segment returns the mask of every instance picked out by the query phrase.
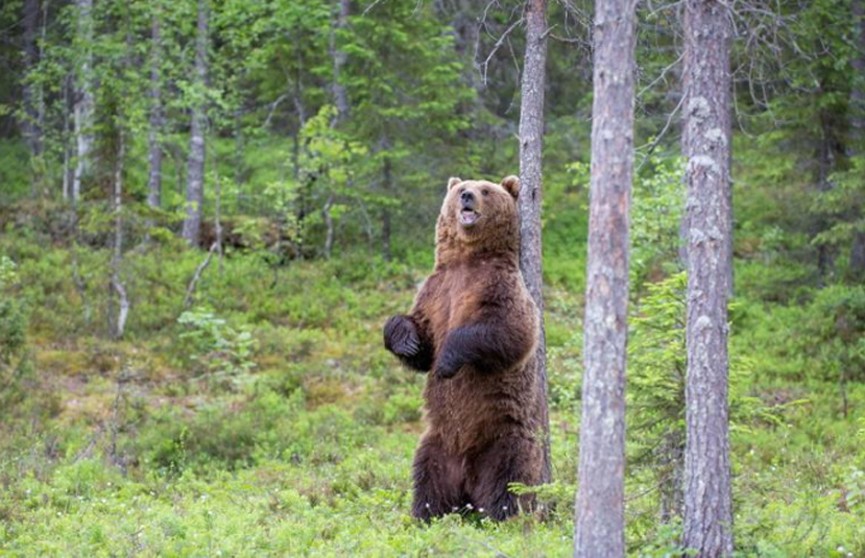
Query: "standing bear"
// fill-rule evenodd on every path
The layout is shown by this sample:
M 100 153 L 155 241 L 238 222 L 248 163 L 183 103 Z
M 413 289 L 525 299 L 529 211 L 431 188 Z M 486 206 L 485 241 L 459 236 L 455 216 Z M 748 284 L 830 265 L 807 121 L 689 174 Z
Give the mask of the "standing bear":
M 541 401 L 534 356 L 539 336 L 538 312 L 519 270 L 520 231 L 517 201 L 520 180 L 511 175 L 498 184 L 481 180 L 450 179 L 436 228 L 435 268 L 420 289 L 409 314 L 392 316 L 384 326 L 384 346 L 409 367 L 428 374 L 424 395 L 427 426 L 415 455 L 413 467 L 414 491 L 412 515 L 425 520 L 455 511 L 474 510 L 499 521 L 533 506 L 532 496 L 517 497 L 508 490 L 509 483 L 539 484 L 542 470 Z

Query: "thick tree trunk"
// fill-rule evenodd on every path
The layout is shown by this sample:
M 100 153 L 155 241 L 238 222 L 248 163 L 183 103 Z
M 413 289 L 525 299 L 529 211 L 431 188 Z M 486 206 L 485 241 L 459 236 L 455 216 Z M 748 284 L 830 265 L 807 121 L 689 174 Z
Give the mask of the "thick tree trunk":
M 90 47 L 93 36 L 92 0 L 76 0 L 77 14 L 77 41 L 81 58 L 79 62 L 76 78 L 74 97 L 74 123 L 76 143 L 76 162 L 69 197 L 74 204 L 80 199 L 83 180 L 90 171 L 91 165 L 91 153 L 93 149 L 93 121 L 94 103 L 92 87 L 92 57 Z
M 23 114 L 21 121 L 21 131 L 29 149 L 31 157 L 35 159 L 42 155 L 43 147 L 41 113 L 41 87 L 29 81 L 29 76 L 39 62 L 39 50 L 37 46 L 37 35 L 40 12 L 39 0 L 25 0 L 23 4 L 23 53 L 24 71 L 28 77 L 23 80 L 22 96 Z
M 206 0 L 198 0 L 197 32 L 196 38 L 195 75 L 197 88 L 192 113 L 190 145 L 186 193 L 186 215 L 183 225 L 182 237 L 192 246 L 199 244 L 201 222 L 203 213 L 203 200 L 206 142 L 205 138 L 206 128 L 206 100 L 205 91 L 207 83 L 208 6 Z
M 152 15 L 151 26 L 150 86 L 150 94 L 151 102 L 149 118 L 148 157 L 149 168 L 148 177 L 148 205 L 153 208 L 159 208 L 161 204 L 162 174 L 162 163 L 163 153 L 160 139 L 164 120 L 161 93 L 162 86 L 161 79 L 161 72 L 162 54 L 160 20 L 161 14 L 157 11 Z
M 696 550 L 698 556 L 716 557 L 730 555 L 733 549 L 728 428 L 728 410 L 727 301 L 730 277 L 728 254 L 731 242 L 730 218 L 730 116 L 731 78 L 729 68 L 729 50 L 731 35 L 730 15 L 726 5 L 716 0 L 685 0 L 685 56 L 684 60 L 685 126 L 683 150 L 686 158 L 688 266 L 686 342 L 688 362 L 686 385 L 686 423 L 687 427 L 684 480 L 684 547 Z
M 576 504 L 575 557 L 624 557 L 625 385 L 629 256 L 629 217 L 633 171 L 633 137 L 635 65 L 635 0 L 610 0 L 595 4 L 592 145 L 587 275 L 585 310 L 584 368 L 580 438 L 579 487 Z
M 547 381 L 545 331 L 543 317 L 544 306 L 543 295 L 541 221 L 542 197 L 542 152 L 544 128 L 545 69 L 547 51 L 546 38 L 546 0 L 526 0 L 526 47 L 521 89 L 521 107 L 519 128 L 520 146 L 520 193 L 518 201 L 521 220 L 521 242 L 520 265 L 523 277 L 539 311 L 541 334 L 535 357 L 538 382 L 542 385 L 540 391 L 542 416 L 538 417 L 544 441 L 544 468 L 541 481 L 548 483 L 551 479 L 551 465 L 549 435 L 549 421 L 547 407 Z

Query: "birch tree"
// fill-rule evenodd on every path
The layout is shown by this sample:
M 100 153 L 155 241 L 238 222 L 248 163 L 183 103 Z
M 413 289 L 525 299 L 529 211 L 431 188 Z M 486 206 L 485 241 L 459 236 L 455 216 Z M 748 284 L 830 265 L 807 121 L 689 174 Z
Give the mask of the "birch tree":
M 539 419 L 544 435 L 544 467 L 542 482 L 550 482 L 551 476 L 549 437 L 549 421 L 547 409 L 547 383 L 545 331 L 543 317 L 541 216 L 542 198 L 542 154 L 544 127 L 545 71 L 547 49 L 546 40 L 547 25 L 546 18 L 546 0 L 527 0 L 525 8 L 526 30 L 526 45 L 521 90 L 521 103 L 519 129 L 520 145 L 520 194 L 518 199 L 521 222 L 521 240 L 520 265 L 523 277 L 539 311 L 541 333 L 535 357 L 537 378 L 542 387 L 539 391 L 543 400 L 540 406 L 543 412 Z
M 730 173 L 730 110 L 731 86 L 729 64 L 729 48 L 731 36 L 730 14 L 726 5 L 718 0 L 687 0 L 685 4 L 685 49 L 683 74 L 685 97 L 683 149 L 687 162 L 685 177 L 687 188 L 687 267 L 688 273 L 686 335 L 687 358 L 686 399 L 686 422 L 687 428 L 684 479 L 684 547 L 696 550 L 699 556 L 728 556 L 733 550 L 728 429 L 728 407 L 727 300 L 730 287 L 729 253 L 731 240 Z
M 576 504 L 575 557 L 624 557 L 625 384 L 629 258 L 629 215 L 633 169 L 635 0 L 605 0 L 595 5 L 594 28 L 592 134 L 587 276 L 584 329 L 584 366 L 579 465 L 579 487 Z
M 91 153 L 93 149 L 93 124 L 94 102 L 92 78 L 92 57 L 91 44 L 93 40 L 93 5 L 92 0 L 76 0 L 77 18 L 76 44 L 81 55 L 76 72 L 73 107 L 74 129 L 76 148 L 76 161 L 70 192 L 64 192 L 66 198 L 76 204 L 80 198 L 82 185 L 82 181 L 91 168 Z
M 161 2 L 155 2 L 151 16 L 150 57 L 150 100 L 148 142 L 148 205 L 153 208 L 158 208 L 161 204 L 162 174 L 162 162 L 163 152 L 160 138 L 164 120 L 164 114 L 162 102 L 162 77 L 161 66 L 162 62 L 161 15 Z

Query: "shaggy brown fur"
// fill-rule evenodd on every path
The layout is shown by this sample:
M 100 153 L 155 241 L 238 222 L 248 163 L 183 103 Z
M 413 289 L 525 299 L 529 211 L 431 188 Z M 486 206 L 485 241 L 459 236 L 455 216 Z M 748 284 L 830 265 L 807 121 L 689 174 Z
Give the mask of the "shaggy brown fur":
M 421 287 L 410 314 L 391 317 L 384 327 L 384 345 L 408 366 L 422 372 L 430 371 L 425 391 L 427 429 L 422 438 L 414 459 L 414 491 L 413 516 L 425 519 L 454 511 L 475 510 L 501 520 L 533 505 L 530 497 L 517 498 L 507 490 L 510 482 L 537 484 L 540 480 L 542 457 L 539 434 L 538 386 L 533 357 L 539 334 L 537 310 L 526 288 L 519 269 L 519 223 L 516 199 L 519 188 L 518 178 L 510 176 L 500 184 L 451 178 L 436 228 L 436 263 L 432 274 Z

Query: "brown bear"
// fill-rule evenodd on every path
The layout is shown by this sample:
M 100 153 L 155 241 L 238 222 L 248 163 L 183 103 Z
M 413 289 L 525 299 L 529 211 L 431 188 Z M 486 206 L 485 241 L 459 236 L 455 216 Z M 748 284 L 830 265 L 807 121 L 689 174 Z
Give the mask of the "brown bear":
M 427 427 L 416 452 L 413 466 L 414 492 L 412 515 L 425 520 L 455 511 L 475 510 L 494 519 L 503 519 L 534 506 L 531 496 L 517 497 L 507 490 L 509 483 L 537 484 L 541 481 L 542 456 L 538 389 L 534 355 L 539 336 L 538 312 L 519 271 L 519 218 L 517 204 L 519 180 L 511 175 L 499 183 L 451 178 L 436 227 L 435 269 L 420 288 L 410 314 L 390 317 L 384 328 L 384 345 L 409 367 L 428 374 L 424 396 Z

